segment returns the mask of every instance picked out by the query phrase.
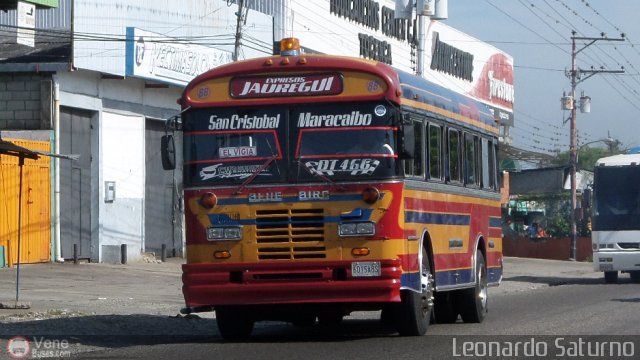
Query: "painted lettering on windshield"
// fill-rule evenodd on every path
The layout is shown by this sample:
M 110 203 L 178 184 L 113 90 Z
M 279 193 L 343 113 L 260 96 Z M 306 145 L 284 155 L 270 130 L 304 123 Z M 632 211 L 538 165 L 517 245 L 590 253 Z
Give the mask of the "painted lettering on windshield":
M 226 179 L 230 178 L 243 179 L 247 178 L 253 175 L 262 165 L 258 164 L 254 165 L 223 166 L 221 163 L 201 168 L 200 175 L 202 181 L 214 178 L 219 179 Z M 266 171 L 265 171 L 258 174 L 258 176 L 271 176 L 272 174 Z
M 381 162 L 379 160 L 363 158 L 355 158 L 353 159 L 331 159 L 312 161 L 305 162 L 305 164 L 310 171 L 317 174 L 329 176 L 333 176 L 337 174 L 362 175 L 372 175 Z
M 298 127 L 302 128 L 317 127 L 337 127 L 360 126 L 367 126 L 371 124 L 372 120 L 372 114 L 363 114 L 358 111 L 352 111 L 351 113 L 343 114 L 317 115 L 307 112 L 300 113 L 298 120 Z

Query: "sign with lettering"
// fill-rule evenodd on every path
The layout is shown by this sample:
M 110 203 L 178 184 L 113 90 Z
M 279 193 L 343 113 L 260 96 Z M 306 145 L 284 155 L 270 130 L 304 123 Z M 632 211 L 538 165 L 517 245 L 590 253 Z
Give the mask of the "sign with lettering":
M 298 123 L 298 127 L 303 128 L 326 127 L 357 126 L 367 126 L 371 124 L 373 115 L 360 113 L 360 111 L 352 111 L 352 113 L 332 115 L 334 114 L 322 115 L 317 115 L 310 112 L 303 112 L 299 114 Z
M 514 86 L 514 66 L 513 58 L 495 47 L 436 21 L 432 21 L 426 35 L 427 48 L 432 50 L 425 53 L 425 76 L 436 83 L 449 88 L 458 89 L 457 91 L 482 101 L 498 111 L 499 117 L 504 117 L 504 111 L 512 112 L 515 97 Z M 509 120 L 500 122 L 504 125 L 508 124 Z M 511 113 L 510 117 L 512 122 L 513 117 Z
M 182 40 L 177 41 L 164 35 L 135 28 L 127 27 L 126 63 L 126 75 L 139 77 L 181 85 L 185 85 L 196 76 L 208 70 L 224 64 L 232 62 L 232 53 L 221 49 L 186 43 Z
M 238 179 L 245 179 L 251 176 L 258 171 L 263 166 L 259 164 L 253 165 L 224 165 L 220 163 L 202 168 L 200 172 L 200 176 L 201 180 L 216 179 L 227 179 L 231 178 Z M 265 170 L 259 173 L 258 176 L 271 176 L 272 174 Z
M 380 160 L 370 159 L 354 158 L 352 159 L 330 159 L 306 162 L 305 165 L 314 173 L 322 175 L 332 176 L 338 174 L 361 175 L 371 175 L 380 164 Z
M 216 114 L 209 116 L 209 121 L 208 130 L 245 130 L 268 129 L 277 129 L 280 123 L 280 114 L 273 116 L 268 116 L 267 114 L 250 116 L 248 115 L 241 116 L 237 114 L 234 114 L 229 117 L 225 117 Z
M 463 79 L 472 82 L 473 80 L 473 55 L 457 48 L 440 40 L 439 34 L 435 31 L 434 36 L 434 42 L 431 60 L 431 69 L 444 72 L 455 77 Z
M 36 7 L 34 4 L 18 1 L 17 6 L 17 43 L 28 46 L 33 47 L 35 46 L 35 39 Z
M 343 77 L 336 73 L 329 74 L 316 74 L 289 76 L 265 76 L 237 77 L 230 80 L 230 95 L 235 98 L 258 98 L 299 96 L 336 95 L 341 93 L 343 89 Z
M 253 157 L 257 156 L 257 147 L 242 146 L 240 147 L 219 147 L 219 158 L 232 158 L 249 157 Z
M 411 73 L 415 72 L 417 41 L 417 24 L 415 20 L 395 19 L 395 0 L 331 0 L 315 2 L 313 6 L 309 6 L 309 0 L 289 0 L 290 12 L 296 15 L 292 19 L 292 31 L 308 51 L 335 55 L 358 56 L 391 64 L 395 68 Z M 482 101 L 490 107 L 500 110 L 497 116 L 504 117 L 502 111 L 512 112 L 514 99 L 513 58 L 499 49 L 436 20 L 427 21 L 425 38 L 424 67 L 423 76 L 436 84 Z M 328 27 L 332 32 L 324 31 Z M 310 24 L 309 19 L 316 20 Z

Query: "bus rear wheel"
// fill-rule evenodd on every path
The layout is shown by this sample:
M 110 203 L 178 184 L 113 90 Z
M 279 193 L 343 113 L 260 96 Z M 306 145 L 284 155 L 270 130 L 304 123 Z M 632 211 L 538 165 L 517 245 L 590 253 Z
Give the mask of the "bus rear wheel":
M 461 290 L 459 294 L 455 297 L 460 301 L 457 307 L 460 313 L 462 320 L 466 323 L 481 323 L 484 319 L 488 311 L 488 295 L 487 290 L 488 286 L 487 273 L 484 256 L 480 250 L 476 250 L 476 265 L 475 270 L 476 278 L 476 282 L 474 287 L 470 289 Z
M 215 308 L 216 318 L 217 325 L 221 336 L 226 340 L 235 341 L 247 339 L 251 335 L 254 324 L 254 320 L 250 312 L 245 308 L 237 306 L 220 306 Z
M 613 284 L 617 283 L 618 279 L 618 271 L 605 271 L 604 274 L 605 283 L 609 284 Z
M 421 336 L 425 334 L 429 325 L 431 318 L 431 312 L 433 308 L 434 288 L 434 279 L 427 251 L 423 248 L 421 254 L 421 267 L 420 272 L 421 276 L 421 293 L 409 290 L 401 290 L 401 302 L 398 306 L 397 311 L 397 315 L 394 319 L 396 322 L 396 328 L 401 336 Z

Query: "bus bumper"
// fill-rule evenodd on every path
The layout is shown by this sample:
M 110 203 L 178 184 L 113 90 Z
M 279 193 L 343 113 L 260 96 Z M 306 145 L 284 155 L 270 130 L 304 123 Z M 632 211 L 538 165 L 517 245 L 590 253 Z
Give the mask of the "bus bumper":
M 593 263 L 596 271 L 640 271 L 640 251 L 608 251 L 606 252 L 593 252 Z
M 349 303 L 400 302 L 401 273 L 400 260 L 381 260 L 380 265 L 380 276 L 370 277 L 353 277 L 351 273 L 352 261 L 341 261 L 321 262 L 317 261 L 289 263 L 261 263 L 189 264 L 183 265 L 183 290 L 186 306 L 192 308 L 222 305 L 294 304 L 317 303 Z

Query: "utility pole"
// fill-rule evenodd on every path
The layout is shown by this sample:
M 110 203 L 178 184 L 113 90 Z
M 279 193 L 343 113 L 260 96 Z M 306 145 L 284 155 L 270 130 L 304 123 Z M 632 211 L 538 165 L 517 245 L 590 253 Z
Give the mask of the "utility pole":
M 232 57 L 232 61 L 237 61 L 240 48 L 240 44 L 242 35 L 242 27 L 246 21 L 246 15 L 244 5 L 244 0 L 238 0 L 237 2 L 238 4 L 237 21 L 234 50 Z
M 572 101 L 570 129 L 570 150 L 571 184 L 571 212 L 570 216 L 571 220 L 570 260 L 576 260 L 577 227 L 576 220 L 577 198 L 577 183 L 576 179 L 577 161 L 577 129 L 576 88 L 578 84 L 599 73 L 624 73 L 624 69 L 618 70 L 593 69 L 589 70 L 582 70 L 577 67 L 576 58 L 577 54 L 597 41 L 605 40 L 606 41 L 624 41 L 625 37 L 623 33 L 620 38 L 607 38 L 603 32 L 599 38 L 589 37 L 580 37 L 576 36 L 576 32 L 572 30 L 572 64 L 570 73 L 566 74 L 571 78 L 571 97 Z M 590 41 L 580 49 L 576 50 L 576 40 Z M 584 74 L 588 75 L 583 78 L 580 77 Z

